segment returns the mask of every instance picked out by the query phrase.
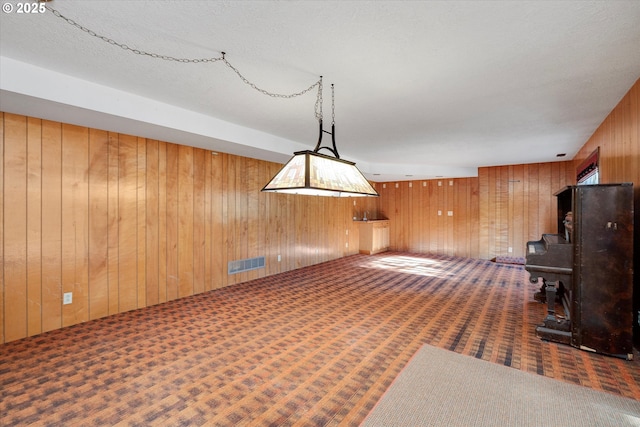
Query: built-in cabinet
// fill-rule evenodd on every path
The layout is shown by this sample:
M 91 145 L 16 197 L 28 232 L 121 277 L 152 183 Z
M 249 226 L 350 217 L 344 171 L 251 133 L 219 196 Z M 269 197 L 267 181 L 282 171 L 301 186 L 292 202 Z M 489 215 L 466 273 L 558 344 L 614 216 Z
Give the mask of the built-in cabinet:
M 359 221 L 359 252 L 363 254 L 375 254 L 381 252 L 387 251 L 389 247 L 389 220 L 369 220 L 367 221 Z

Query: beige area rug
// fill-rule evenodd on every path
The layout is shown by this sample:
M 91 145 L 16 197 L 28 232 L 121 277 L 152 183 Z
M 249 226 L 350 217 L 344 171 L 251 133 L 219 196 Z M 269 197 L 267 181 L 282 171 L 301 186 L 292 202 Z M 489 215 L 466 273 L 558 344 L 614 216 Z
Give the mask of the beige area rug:
M 534 427 L 553 426 L 600 426 L 605 427 L 640 426 L 640 402 L 606 393 L 532 374 L 427 345 L 416 353 L 363 422 L 362 426 L 382 426 L 386 427 L 409 426 L 528 426 Z

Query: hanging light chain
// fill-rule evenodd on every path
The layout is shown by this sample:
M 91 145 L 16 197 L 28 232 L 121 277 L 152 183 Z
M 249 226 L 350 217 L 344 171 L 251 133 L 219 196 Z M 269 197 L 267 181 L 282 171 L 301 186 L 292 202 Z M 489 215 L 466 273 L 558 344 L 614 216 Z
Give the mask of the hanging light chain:
M 59 11 L 48 6 L 44 6 L 56 16 L 62 19 L 71 25 L 90 35 L 110 44 L 139 55 L 152 57 L 153 58 L 183 63 L 199 63 L 216 62 L 221 60 L 224 58 L 200 58 L 196 59 L 176 58 L 171 56 L 152 53 L 130 47 L 126 44 L 120 43 L 112 39 L 97 33 L 79 24 L 73 20 L 61 14 Z
M 290 94 L 281 94 L 268 91 L 259 87 L 250 81 L 239 72 L 232 64 L 227 61 L 223 51 L 221 57 L 205 58 L 196 58 L 192 59 L 186 58 L 178 58 L 171 56 L 148 52 L 130 47 L 124 43 L 120 43 L 106 36 L 101 35 L 92 30 L 81 25 L 69 18 L 63 15 L 57 10 L 45 4 L 45 8 L 51 12 L 57 17 L 62 19 L 71 25 L 90 35 L 99 39 L 109 44 L 138 55 L 169 61 L 183 63 L 213 63 L 221 61 L 228 67 L 246 84 L 255 90 L 265 95 L 276 98 L 294 98 L 305 94 L 317 86 L 319 87 L 319 93 L 321 93 L 322 87 L 322 78 L 304 90 Z M 322 112 L 322 100 L 320 94 L 320 115 Z M 316 117 L 318 117 L 318 100 L 316 103 Z
M 222 58 L 220 58 L 225 65 L 235 72 L 236 75 L 246 84 L 255 90 L 263 94 L 271 97 L 280 98 L 292 98 L 300 96 L 305 94 L 310 91 L 315 87 L 319 85 L 321 86 L 321 79 L 302 91 L 290 94 L 283 94 L 273 93 L 266 90 L 260 88 L 250 81 L 245 77 L 230 63 L 226 60 L 224 51 L 222 53 Z
M 335 101 L 334 88 L 334 84 L 331 85 L 332 95 L 332 125 L 335 125 Z
M 323 102 L 323 83 L 322 76 L 321 76 L 319 81 L 317 82 L 318 86 L 317 96 L 315 106 L 315 114 L 316 118 L 319 122 L 323 120 L 323 108 L 322 110 Z

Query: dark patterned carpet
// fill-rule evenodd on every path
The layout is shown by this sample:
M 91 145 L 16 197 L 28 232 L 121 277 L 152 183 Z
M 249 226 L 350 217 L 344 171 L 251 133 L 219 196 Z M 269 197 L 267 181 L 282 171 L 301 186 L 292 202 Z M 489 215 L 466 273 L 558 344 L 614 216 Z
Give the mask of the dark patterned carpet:
M 415 352 L 425 343 L 510 367 L 640 400 L 640 368 L 636 362 L 588 353 L 566 346 L 547 343 L 535 338 L 535 326 L 543 319 L 545 307 L 531 299 L 537 286 L 529 283 L 523 267 L 481 260 L 400 253 L 388 253 L 371 256 L 357 255 L 233 286 L 0 345 L 0 426 L 42 425 L 79 426 L 109 425 L 160 426 L 201 425 L 224 426 L 359 425 Z

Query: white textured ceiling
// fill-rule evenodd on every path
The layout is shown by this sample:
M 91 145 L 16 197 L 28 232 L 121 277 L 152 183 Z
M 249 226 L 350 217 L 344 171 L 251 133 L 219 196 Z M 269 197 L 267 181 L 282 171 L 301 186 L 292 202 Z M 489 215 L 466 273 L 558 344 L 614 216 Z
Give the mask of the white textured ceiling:
M 306 88 L 323 76 L 325 129 L 331 122 L 331 83 L 335 83 L 336 141 L 342 158 L 354 161 L 369 178 L 378 181 L 476 175 L 477 167 L 570 159 L 640 76 L 640 1 L 105 1 L 54 0 L 46 5 L 95 33 L 138 50 L 181 58 L 214 58 L 226 51 L 226 59 L 257 86 L 273 92 L 292 93 Z M 16 14 L 17 2 L 7 1 L 15 10 L 0 15 L 0 110 L 14 112 L 283 162 L 296 150 L 314 148 L 319 133 L 314 115 L 315 90 L 294 99 L 269 98 L 246 85 L 222 62 L 193 64 L 167 61 L 134 54 L 90 35 L 53 14 Z

